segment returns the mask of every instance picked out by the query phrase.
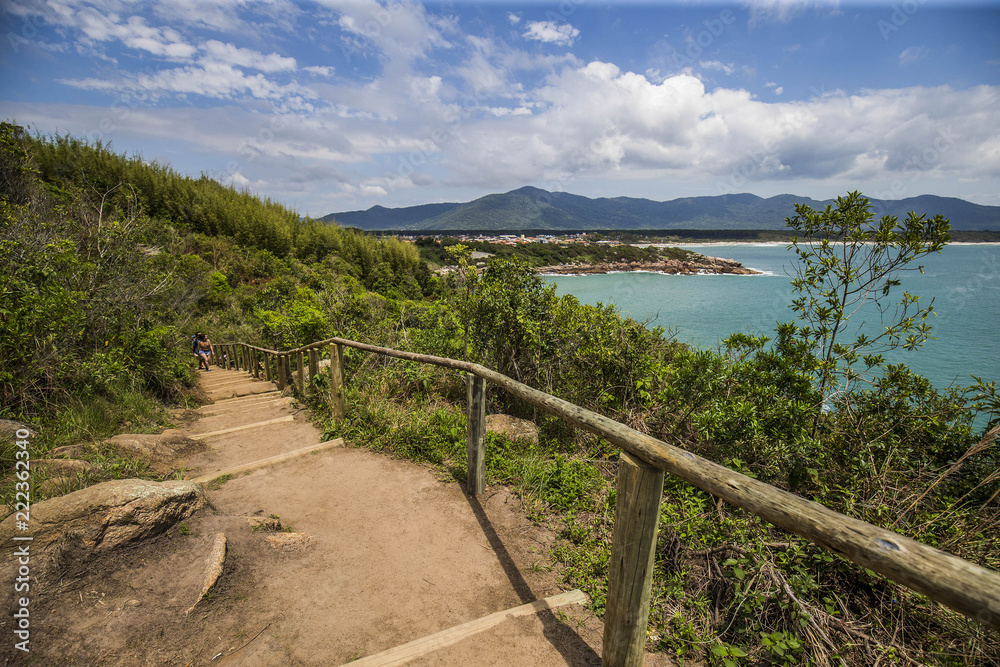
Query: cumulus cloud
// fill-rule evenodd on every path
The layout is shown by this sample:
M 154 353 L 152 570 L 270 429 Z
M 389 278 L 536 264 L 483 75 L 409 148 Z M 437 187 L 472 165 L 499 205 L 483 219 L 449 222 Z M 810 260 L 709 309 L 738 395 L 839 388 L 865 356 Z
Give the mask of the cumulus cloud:
M 673 75 L 658 83 L 609 63 L 593 62 L 578 68 L 566 68 L 533 95 L 544 104 L 543 110 L 524 117 L 507 116 L 469 124 L 444 159 L 455 174 L 482 184 L 490 182 L 504 185 L 616 174 L 618 178 L 674 174 L 712 179 L 733 191 L 747 191 L 756 182 L 795 179 L 839 179 L 856 182 L 877 174 L 903 174 L 917 170 L 926 177 L 986 168 L 1000 175 L 1000 161 L 983 155 L 982 147 L 990 137 L 1000 135 L 1000 118 L 983 125 L 981 120 L 997 99 L 999 87 L 981 87 L 963 92 L 948 87 L 869 91 L 856 95 L 833 94 L 803 102 L 767 103 L 755 99 L 746 91 L 721 88 L 708 92 L 700 80 L 688 74 Z M 943 141 L 947 135 L 947 150 L 937 149 L 934 165 L 914 166 L 919 157 Z
M 565 46 L 571 46 L 580 35 L 580 31 L 576 28 L 569 24 L 560 24 L 550 21 L 535 21 L 526 23 L 527 29 L 522 36 L 526 39 Z
M 507 15 L 508 21 L 513 25 L 518 24 L 521 20 L 521 16 L 513 12 L 509 12 Z

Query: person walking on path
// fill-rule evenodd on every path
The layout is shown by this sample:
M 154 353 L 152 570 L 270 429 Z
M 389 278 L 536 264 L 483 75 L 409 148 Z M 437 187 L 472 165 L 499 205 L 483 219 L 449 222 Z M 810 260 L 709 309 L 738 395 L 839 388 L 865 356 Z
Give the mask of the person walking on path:
M 214 349 L 210 340 L 204 333 L 197 333 L 193 342 L 193 352 L 198 360 L 200 371 L 203 367 L 206 372 L 211 370 L 210 365 L 211 356 L 214 354 Z

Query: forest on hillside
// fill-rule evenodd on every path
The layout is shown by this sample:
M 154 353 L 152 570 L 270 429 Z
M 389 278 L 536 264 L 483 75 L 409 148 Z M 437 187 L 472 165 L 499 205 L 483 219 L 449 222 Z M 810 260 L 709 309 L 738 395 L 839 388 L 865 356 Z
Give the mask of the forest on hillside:
M 800 244 L 794 320 L 778 326 L 772 336 L 731 335 L 722 350 L 693 349 L 621 315 L 613 306 L 588 306 L 545 285 L 525 259 L 497 252 L 480 272 L 469 263 L 469 246 L 432 241 L 421 246 L 372 236 L 300 216 L 276 202 L 68 136 L 42 136 L 5 121 L 0 128 L 0 415 L 37 429 L 39 453 L 65 444 L 94 443 L 93 468 L 50 496 L 125 475 L 158 478 L 146 462 L 114 454 L 100 443 L 125 429 L 152 432 L 170 426 L 169 407 L 193 404 L 194 364 L 188 349 L 191 332 L 208 331 L 212 339 L 286 349 L 333 336 L 422 353 L 471 360 L 758 479 L 993 569 L 1000 569 L 1000 457 L 994 440 L 1000 420 L 1000 401 L 992 384 L 939 388 L 900 365 L 888 365 L 880 353 L 893 345 L 917 348 L 930 334 L 927 309 L 896 290 L 896 272 L 948 242 L 950 225 L 941 216 L 875 219 L 865 198 L 852 192 L 825 214 L 801 206 L 788 225 L 795 238 L 826 241 Z M 791 535 L 668 474 L 663 493 L 646 648 L 711 665 L 995 664 L 1000 648 L 998 634 L 888 579 Z M 594 613 L 604 614 L 618 448 L 491 389 L 489 409 L 535 420 L 542 434 L 538 443 L 490 435 L 487 445 L 487 483 L 509 485 L 537 520 L 556 527 L 561 537 L 553 556 L 568 583 L 589 593 Z M 301 397 L 325 429 L 356 445 L 427 463 L 460 481 L 465 475 L 465 381 L 455 372 L 351 352 L 346 357 L 348 416 L 336 423 L 329 412 L 329 388 L 319 376 Z M 844 305 L 863 281 L 885 308 L 904 307 L 877 341 L 852 335 Z M 13 443 L 3 443 L 0 494 L 9 507 L 15 488 Z M 449 257 L 461 268 L 445 276 L 435 275 L 427 264 Z

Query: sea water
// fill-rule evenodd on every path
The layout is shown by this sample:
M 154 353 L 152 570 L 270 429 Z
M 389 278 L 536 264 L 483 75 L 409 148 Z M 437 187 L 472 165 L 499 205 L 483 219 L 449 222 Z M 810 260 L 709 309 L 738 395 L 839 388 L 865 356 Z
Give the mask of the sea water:
M 773 335 L 776 323 L 792 321 L 795 317 L 789 306 L 794 295 L 790 283 L 798 258 L 785 244 L 681 245 L 701 254 L 732 259 L 763 273 L 755 276 L 710 275 L 685 276 L 648 273 L 621 273 L 579 276 L 546 276 L 546 282 L 556 284 L 557 294 L 572 294 L 587 304 L 616 304 L 624 314 L 651 327 L 663 327 L 679 341 L 695 346 L 717 348 L 722 339 L 734 332 Z M 891 363 L 903 363 L 941 389 L 950 386 L 968 386 L 974 382 L 970 376 L 1000 382 L 1000 244 L 948 245 L 941 253 L 920 258 L 924 273 L 913 271 L 900 274 L 903 284 L 890 293 L 890 297 L 901 297 L 903 289 L 920 297 L 919 305 L 933 304 L 935 314 L 928 318 L 933 338 L 916 351 L 895 350 L 885 356 Z M 881 326 L 876 313 L 869 310 L 854 316 L 852 324 L 863 324 L 870 335 Z

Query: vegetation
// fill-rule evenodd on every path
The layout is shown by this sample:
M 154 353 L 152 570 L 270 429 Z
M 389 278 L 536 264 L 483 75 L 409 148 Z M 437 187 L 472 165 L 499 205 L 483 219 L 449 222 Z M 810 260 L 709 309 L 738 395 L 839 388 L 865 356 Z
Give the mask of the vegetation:
M 902 366 L 884 365 L 868 339 L 846 334 L 847 300 L 859 284 L 884 303 L 894 295 L 895 272 L 921 253 L 938 250 L 948 229 L 944 220 L 872 220 L 867 202 L 854 193 L 821 213 L 802 207 L 790 227 L 818 239 L 812 248 L 800 243 L 803 272 L 795 307 L 802 318 L 778 326 L 773 337 L 733 334 L 720 352 L 688 348 L 606 306 L 588 306 L 556 294 L 531 271 L 551 256 L 495 253 L 480 273 L 469 266 L 469 247 L 431 240 L 417 247 L 306 220 L 272 202 L 67 137 L 34 137 L 8 123 L 0 131 L 0 256 L 7 270 L 0 272 L 0 416 L 28 423 L 40 431 L 35 447 L 103 441 L 116 432 L 154 430 L 170 422 L 163 406 L 184 405 L 193 376 L 187 338 L 194 329 L 208 330 L 216 341 L 235 340 L 284 349 L 335 335 L 417 352 L 470 359 L 767 482 L 870 522 L 886 526 L 989 567 L 1000 568 L 1000 508 L 996 507 L 1000 459 L 989 435 L 1000 422 L 1000 402 L 991 383 L 940 391 Z M 711 665 L 806 664 L 985 664 L 1000 654 L 1000 637 L 927 599 L 785 533 L 678 480 L 668 478 L 663 492 L 648 647 Z M 604 612 L 608 554 L 614 518 L 617 449 L 493 390 L 488 408 L 534 419 L 540 428 L 539 444 L 490 435 L 487 445 L 487 481 L 514 487 L 537 520 L 551 523 L 563 537 L 556 553 L 568 582 L 589 592 L 596 612 Z M 465 379 L 452 372 L 348 350 L 345 356 L 348 412 L 338 424 L 328 416 L 326 376 L 316 376 L 304 397 L 331 433 L 387 453 L 428 463 L 456 480 L 465 477 Z M 926 333 L 914 298 L 903 295 L 908 314 L 885 307 L 888 342 L 917 346 Z M 97 448 L 92 461 L 97 471 L 75 487 L 118 475 L 152 476 L 145 462 L 121 460 L 110 448 Z M 1 495 L 12 496 L 13 452 L 3 450 Z M 444 277 L 431 274 L 426 260 L 464 266 Z M 553 249 L 558 264 L 574 249 Z

